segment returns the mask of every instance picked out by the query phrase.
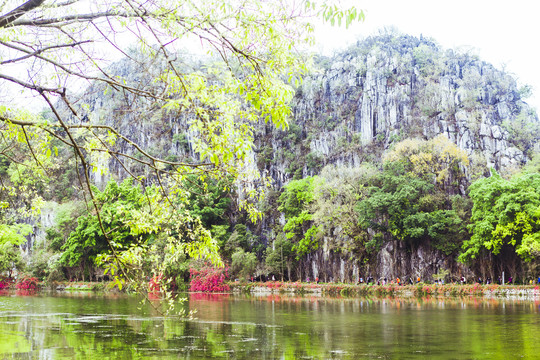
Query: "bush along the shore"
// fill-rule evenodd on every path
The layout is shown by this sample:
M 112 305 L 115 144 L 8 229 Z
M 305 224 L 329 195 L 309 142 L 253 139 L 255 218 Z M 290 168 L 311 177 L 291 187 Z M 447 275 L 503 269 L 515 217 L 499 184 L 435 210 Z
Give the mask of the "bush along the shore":
M 41 284 L 37 278 L 25 275 L 16 280 L 12 278 L 8 277 L 4 277 L 0 276 L 0 290 L 12 290 L 14 289 L 28 291 L 33 291 L 41 289 Z
M 39 287 L 39 282 L 37 278 L 28 276 L 24 276 L 17 281 L 15 285 L 18 290 L 22 290 L 33 291 L 37 290 Z
M 13 286 L 14 280 L 13 279 L 8 277 L 4 277 L 0 276 L 0 290 L 8 289 L 9 288 Z
M 228 272 L 228 268 L 216 268 L 208 266 L 204 266 L 199 270 L 193 268 L 189 270 L 190 274 L 190 291 L 195 292 L 226 292 L 230 291 L 230 288 L 226 281 L 229 276 Z

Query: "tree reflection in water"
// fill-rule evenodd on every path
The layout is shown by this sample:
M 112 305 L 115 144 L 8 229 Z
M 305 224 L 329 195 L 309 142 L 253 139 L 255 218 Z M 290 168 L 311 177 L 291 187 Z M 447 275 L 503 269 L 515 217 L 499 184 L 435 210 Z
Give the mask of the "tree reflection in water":
M 189 294 L 189 301 L 183 305 L 190 310 L 197 309 L 196 319 L 190 320 L 160 316 L 148 303 L 142 306 L 139 298 L 118 294 L 96 295 L 91 293 L 37 294 L 18 295 L 4 292 L 0 297 L 0 357 L 63 359 L 68 358 L 176 358 L 180 357 L 201 358 L 359 358 L 366 357 L 401 358 L 512 358 L 518 356 L 530 358 L 539 353 L 540 330 L 537 323 L 540 301 L 434 297 L 420 298 L 336 298 L 312 296 L 289 296 L 285 295 L 241 296 L 226 294 Z

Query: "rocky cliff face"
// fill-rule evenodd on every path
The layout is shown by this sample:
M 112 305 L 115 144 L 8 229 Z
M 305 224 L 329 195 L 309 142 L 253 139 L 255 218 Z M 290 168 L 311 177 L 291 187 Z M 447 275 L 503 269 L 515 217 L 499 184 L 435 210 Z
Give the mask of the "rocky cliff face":
M 289 131 L 282 131 L 262 122 L 257 132 L 255 160 L 261 170 L 270 175 L 278 188 L 294 176 L 300 177 L 316 173 L 323 165 L 331 163 L 357 165 L 366 160 L 378 160 L 380 154 L 394 143 L 409 137 L 429 139 L 442 133 L 471 155 L 475 155 L 488 167 L 504 170 L 525 163 L 534 146 L 538 147 L 539 134 L 531 130 L 525 135 L 518 130 L 521 123 L 538 123 L 537 116 L 522 99 L 521 93 L 512 77 L 471 55 L 448 50 L 444 51 L 431 41 L 410 36 L 385 35 L 369 38 L 333 58 L 317 58 L 317 72 L 305 79 L 303 85 L 298 89 L 292 105 L 294 114 Z M 135 101 L 128 96 L 92 86 L 85 92 L 84 102 L 88 108 L 89 118 L 83 120 L 114 126 L 131 139 L 156 154 L 175 157 L 194 156 L 190 141 L 195 135 L 189 132 L 186 119 L 157 108 L 151 101 Z M 157 87 L 155 80 L 161 65 L 134 67 L 118 62 L 112 71 L 122 77 L 137 79 L 141 90 Z M 112 159 L 109 167 L 120 179 L 126 175 Z
M 414 279 L 419 278 L 432 281 L 432 275 L 437 273 L 442 269 L 448 270 L 453 274 L 462 274 L 469 277 L 474 274 L 465 266 L 456 262 L 453 258 L 427 247 L 419 247 L 412 250 L 407 248 L 401 241 L 390 241 L 385 244 L 377 255 L 375 262 L 368 266 L 350 260 L 349 256 L 326 250 L 325 246 L 320 250 L 308 255 L 302 262 L 295 275 L 299 278 L 304 279 L 308 278 L 313 279 L 318 278 L 325 282 L 347 282 L 358 283 L 360 278 L 374 277 L 375 281 L 386 278 L 394 281 L 398 276 L 404 281 L 409 278 Z
M 443 133 L 485 169 L 491 167 L 504 172 L 524 164 L 539 142 L 540 130 L 537 116 L 522 99 L 523 94 L 512 77 L 471 55 L 441 49 L 430 40 L 406 36 L 385 35 L 367 39 L 333 58 L 318 58 L 316 62 L 319 69 L 314 75 L 308 77 L 297 91 L 293 105 L 294 115 L 288 131 L 277 130 L 271 125 L 262 123 L 256 133 L 255 162 L 262 173 L 272 178 L 277 192 L 291 179 L 316 174 L 325 164 L 357 166 L 366 161 L 379 162 L 383 152 L 397 142 L 410 137 L 429 139 Z M 84 120 L 112 125 L 153 153 L 176 158 L 194 156 L 191 143 L 194 134 L 190 133 L 186 119 L 173 116 L 160 109 L 153 109 L 150 117 L 142 118 L 140 108 L 152 109 L 153 103 L 137 103 L 118 95 L 107 95 L 103 89 L 90 88 L 85 98 L 93 118 Z M 427 277 L 441 268 L 455 268 L 457 263 L 430 249 L 404 249 L 398 241 L 388 241 L 380 252 L 374 267 L 362 271 L 390 278 L 400 274 Z M 323 248 L 305 258 L 299 276 L 335 280 L 357 280 L 361 275 L 360 266 L 344 256 Z M 257 230 L 265 244 L 273 239 L 273 225 L 283 225 L 283 216 L 270 219 L 265 217 Z M 142 69 L 125 68 L 119 62 L 117 71 L 122 75 L 140 77 L 141 88 L 154 85 L 152 73 L 144 77 Z M 110 176 L 122 178 L 128 175 L 118 164 L 110 159 L 108 176 L 94 175 L 96 182 L 103 184 Z M 526 130 L 519 124 L 535 124 Z
M 451 50 L 443 51 L 430 41 L 409 36 L 381 36 L 366 40 L 332 59 L 320 59 L 318 63 L 322 68 L 319 74 L 308 78 L 297 92 L 294 107 L 294 123 L 302 129 L 300 146 L 293 147 L 291 143 L 272 144 L 273 150 L 285 147 L 309 157 L 301 166 L 303 176 L 313 172 L 314 166 L 308 162 L 313 158 L 323 164 L 332 163 L 357 165 L 390 147 L 394 142 L 410 137 L 429 139 L 442 133 L 471 155 L 475 156 L 488 167 L 504 171 L 527 162 L 527 153 L 539 142 L 538 132 L 527 139 L 520 138 L 513 127 L 523 123 L 539 123 L 536 115 L 522 99 L 514 78 L 471 55 L 457 53 Z M 286 157 L 278 155 L 271 173 L 279 183 L 292 176 Z

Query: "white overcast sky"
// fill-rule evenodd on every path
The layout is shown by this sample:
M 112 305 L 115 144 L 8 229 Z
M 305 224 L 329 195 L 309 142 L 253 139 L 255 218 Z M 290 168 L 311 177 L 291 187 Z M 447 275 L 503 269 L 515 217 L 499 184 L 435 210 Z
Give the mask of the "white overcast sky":
M 344 6 L 353 5 L 365 12 L 366 17 L 364 22 L 355 23 L 349 28 L 326 25 L 317 25 L 316 36 L 318 41 L 317 50 L 329 54 L 353 44 L 359 39 L 373 35 L 386 26 L 395 26 L 400 32 L 416 36 L 422 35 L 433 39 L 444 48 L 463 48 L 471 50 L 483 60 L 491 63 L 500 69 L 504 69 L 518 78 L 518 85 L 529 84 L 533 89 L 533 96 L 525 100 L 540 113 L 540 0 L 516 0 L 512 1 L 490 0 L 339 0 Z M 24 99 L 28 108 L 28 99 Z
M 348 29 L 325 26 L 317 30 L 318 48 L 329 54 L 335 49 L 344 48 L 354 43 L 357 39 L 375 34 L 380 29 L 386 26 L 395 26 L 400 32 L 417 36 L 431 37 L 444 48 L 452 48 L 463 47 L 471 50 L 483 60 L 491 63 L 499 69 L 504 68 L 518 79 L 518 85 L 528 84 L 533 87 L 533 96 L 525 100 L 530 105 L 540 111 L 540 0 L 517 0 L 513 1 L 487 0 L 452 0 L 446 1 L 430 0 L 351 0 L 346 4 L 353 4 L 358 8 L 364 10 L 366 17 L 364 22 L 355 24 Z

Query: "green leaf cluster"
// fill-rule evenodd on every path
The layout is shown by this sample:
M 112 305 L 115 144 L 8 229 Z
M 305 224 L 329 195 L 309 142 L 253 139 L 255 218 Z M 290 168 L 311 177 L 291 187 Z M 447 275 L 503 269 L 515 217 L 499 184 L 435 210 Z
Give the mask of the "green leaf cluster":
M 232 254 L 232 258 L 231 269 L 233 274 L 237 274 L 243 278 L 248 279 L 254 272 L 256 268 L 257 264 L 257 259 L 256 255 L 250 252 L 247 252 L 242 249 L 238 249 Z
M 311 225 L 313 216 L 310 210 L 309 206 L 314 200 L 314 177 L 308 177 L 300 180 L 294 180 L 290 182 L 284 187 L 284 191 L 280 196 L 278 200 L 279 205 L 278 210 L 284 213 L 287 221 L 283 228 L 286 238 L 296 243 L 293 247 L 297 254 L 298 259 L 307 253 L 318 248 L 318 242 L 317 235 L 319 228 Z
M 24 268 L 24 263 L 18 246 L 26 242 L 25 236 L 31 234 L 33 229 L 29 224 L 16 224 L 10 225 L 4 224 L 0 224 L 0 274 L 7 271 L 10 277 L 13 269 L 17 269 L 20 270 Z
M 139 186 L 133 186 L 133 179 L 127 179 L 118 185 L 114 180 L 110 180 L 103 191 L 95 190 L 95 200 L 100 210 L 100 217 L 94 214 L 88 214 L 78 218 L 78 226 L 69 236 L 62 248 L 64 252 L 60 261 L 68 266 L 77 266 L 81 261 L 90 266 L 97 255 L 109 251 L 111 246 L 117 249 L 124 249 L 135 243 L 144 243 L 161 228 L 160 222 L 153 222 L 158 219 L 144 210 L 149 210 L 147 205 L 148 197 L 155 195 L 158 190 L 154 188 L 147 188 L 145 194 Z M 103 234 L 102 225 L 108 235 Z
M 467 262 L 475 258 L 485 250 L 497 255 L 504 246 L 511 246 L 517 255 L 527 262 L 540 256 L 540 173 L 524 173 L 516 176 L 510 180 L 503 179 L 497 172 L 493 171 L 490 177 L 477 180 L 470 187 L 470 196 L 474 204 L 469 229 L 472 235 L 470 239 L 464 243 L 460 261 Z
M 265 262 L 269 272 L 281 275 L 282 280 L 286 269 L 288 275 L 287 279 L 291 279 L 291 273 L 295 265 L 296 254 L 293 248 L 293 243 L 291 242 L 282 233 L 277 236 L 272 246 L 269 246 L 266 250 L 266 257 Z

